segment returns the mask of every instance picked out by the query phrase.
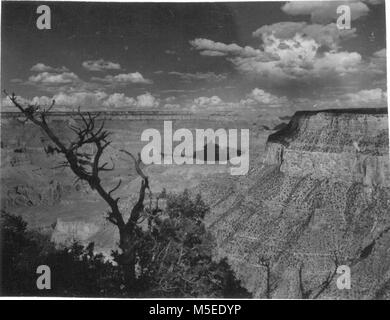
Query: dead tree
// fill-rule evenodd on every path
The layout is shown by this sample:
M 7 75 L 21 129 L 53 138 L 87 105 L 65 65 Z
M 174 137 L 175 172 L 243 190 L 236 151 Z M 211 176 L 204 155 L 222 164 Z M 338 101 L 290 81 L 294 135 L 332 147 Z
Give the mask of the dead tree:
M 82 126 L 68 125 L 69 129 L 73 131 L 76 138 L 68 143 L 63 142 L 52 129 L 47 122 L 47 117 L 54 105 L 55 101 L 46 109 L 42 109 L 39 105 L 29 105 L 25 107 L 18 102 L 15 94 L 9 95 L 4 91 L 8 97 L 15 106 L 25 117 L 24 122 L 30 121 L 34 124 L 42 129 L 54 144 L 53 150 L 66 158 L 65 162 L 60 165 L 63 167 L 69 167 L 79 180 L 87 182 L 91 189 L 96 191 L 109 207 L 106 219 L 117 227 L 119 231 L 120 239 L 119 246 L 122 251 L 118 259 L 118 263 L 123 267 L 126 288 L 131 292 L 136 279 L 135 275 L 137 232 L 137 224 L 144 209 L 145 190 L 149 188 L 148 178 L 142 171 L 139 166 L 139 162 L 131 155 L 134 159 L 137 173 L 141 176 L 142 180 L 137 202 L 131 210 L 129 218 L 126 222 L 118 206 L 120 198 L 112 196 L 114 192 L 119 189 L 122 182 L 121 179 L 116 186 L 109 190 L 103 187 L 100 176 L 102 172 L 115 170 L 113 164 L 110 168 L 107 162 L 101 163 L 101 158 L 104 152 L 111 142 L 108 140 L 109 132 L 104 129 L 104 120 L 96 129 L 96 124 L 99 114 L 83 113 L 78 110 L 78 116 Z M 90 153 L 85 151 L 85 146 L 93 146 L 95 151 Z

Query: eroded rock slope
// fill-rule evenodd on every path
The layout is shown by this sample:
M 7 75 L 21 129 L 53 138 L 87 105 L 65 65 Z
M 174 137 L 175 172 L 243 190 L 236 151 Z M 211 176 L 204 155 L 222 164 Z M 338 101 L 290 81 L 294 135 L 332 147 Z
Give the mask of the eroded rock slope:
M 210 181 L 199 188 L 208 198 L 213 207 L 212 213 L 208 216 L 208 225 L 216 236 L 218 244 L 217 253 L 219 257 L 227 257 L 246 287 L 258 297 L 282 298 L 389 298 L 390 280 L 390 170 L 387 109 L 360 109 L 296 113 L 288 125 L 268 138 L 264 157 L 255 161 L 248 176 L 228 181 Z M 336 267 L 344 264 L 351 268 L 351 290 L 339 290 L 336 285 L 337 278 Z

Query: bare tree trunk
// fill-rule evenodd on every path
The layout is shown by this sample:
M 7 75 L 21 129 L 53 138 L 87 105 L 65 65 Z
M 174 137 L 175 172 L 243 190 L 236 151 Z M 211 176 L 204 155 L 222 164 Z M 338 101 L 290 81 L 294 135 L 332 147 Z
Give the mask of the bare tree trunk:
M 126 291 L 130 294 L 135 292 L 136 278 L 135 270 L 136 262 L 135 240 L 133 234 L 125 230 L 120 231 L 120 242 L 119 246 L 122 252 L 117 262 L 121 267 L 123 271 L 125 283 Z
M 119 228 L 120 237 L 120 241 L 119 246 L 122 252 L 119 258 L 118 262 L 121 266 L 124 272 L 125 284 L 128 293 L 131 294 L 136 292 L 136 271 L 135 273 L 137 253 L 136 249 L 137 243 L 137 239 L 136 232 L 137 222 L 140 216 L 144 209 L 144 205 L 143 204 L 145 196 L 145 190 L 149 189 L 148 178 L 144 175 L 141 185 L 137 202 L 133 207 L 128 220 L 124 227 Z M 139 168 L 136 163 L 137 170 L 141 170 Z

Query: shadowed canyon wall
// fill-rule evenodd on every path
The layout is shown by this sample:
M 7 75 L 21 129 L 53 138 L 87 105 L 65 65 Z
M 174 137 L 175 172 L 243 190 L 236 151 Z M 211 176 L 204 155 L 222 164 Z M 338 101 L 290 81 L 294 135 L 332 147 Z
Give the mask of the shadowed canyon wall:
M 232 187 L 227 190 L 221 186 L 223 182 L 215 180 L 212 184 L 212 195 L 209 199 L 214 208 L 208 219 L 209 228 L 214 232 L 218 242 L 217 255 L 228 258 L 247 288 L 258 297 L 291 298 L 365 298 L 384 297 L 389 288 L 390 274 L 390 170 L 387 109 L 365 109 L 316 112 L 298 112 L 284 129 L 269 136 L 264 157 L 253 166 L 248 177 L 243 177 L 231 182 Z M 339 290 L 335 284 L 338 276 L 335 272 L 337 265 L 348 265 L 352 270 L 352 290 Z M 210 192 L 206 184 L 201 186 L 206 194 Z

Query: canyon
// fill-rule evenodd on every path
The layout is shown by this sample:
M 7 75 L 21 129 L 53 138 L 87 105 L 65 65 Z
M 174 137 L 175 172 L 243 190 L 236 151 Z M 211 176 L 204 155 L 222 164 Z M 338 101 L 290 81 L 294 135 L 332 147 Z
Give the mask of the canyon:
M 165 189 L 170 192 L 179 192 L 186 188 L 194 193 L 201 193 L 212 209 L 206 220 L 207 227 L 214 234 L 217 244 L 215 250 L 216 259 L 226 257 L 244 286 L 258 298 L 388 298 L 390 286 L 390 174 L 388 118 L 387 109 L 340 109 L 332 110 L 296 112 L 286 125 L 280 125 L 281 121 L 250 117 L 245 119 L 224 114 L 204 115 L 174 114 L 105 114 L 107 129 L 111 132 L 112 148 L 104 160 L 115 162 L 115 171 L 102 177 L 106 185 L 115 186 L 120 178 L 124 180 L 117 193 L 121 198 L 120 205 L 122 212 L 128 212 L 135 200 L 140 184 L 131 161 L 117 151 L 122 148 L 137 154 L 143 146 L 140 136 L 144 128 L 159 128 L 162 132 L 164 119 L 173 121 L 173 128 L 250 129 L 250 170 L 246 176 L 231 176 L 227 165 L 148 165 L 144 169 L 150 180 L 153 193 Z M 2 210 L 23 216 L 30 226 L 47 233 L 58 245 L 77 240 L 83 243 L 95 242 L 95 249 L 108 255 L 117 245 L 118 235 L 114 227 L 104 219 L 106 207 L 103 201 L 85 185 L 76 181 L 68 168 L 57 168 L 63 160 L 49 150 L 50 143 L 42 132 L 29 123 L 23 123 L 15 113 L 3 115 L 1 122 L 2 141 L 1 146 L 1 202 Z M 351 267 L 351 290 L 339 290 L 336 285 L 336 268 L 339 264 Z M 49 120 L 63 139 L 72 139 L 66 128 L 71 116 L 58 113 Z
M 28 223 L 30 227 L 48 233 L 54 241 L 60 245 L 69 243 L 76 240 L 84 244 L 94 241 L 96 250 L 108 256 L 112 250 L 116 249 L 119 236 L 116 229 L 105 218 L 108 208 L 103 200 L 85 184 L 79 181 L 69 169 L 61 167 L 64 159 L 53 151 L 53 147 L 45 133 L 29 122 L 23 122 L 23 117 L 17 112 L 2 113 L 1 126 L 2 137 L 1 142 L 1 210 L 22 216 Z M 116 165 L 112 172 L 102 174 L 103 183 L 107 188 L 114 187 L 121 178 L 123 182 L 115 194 L 121 198 L 119 205 L 124 214 L 128 213 L 137 198 L 141 182 L 135 170 L 133 160 L 118 150 L 125 149 L 135 155 L 140 152 L 147 142 L 141 140 L 142 131 L 152 128 L 163 132 L 165 121 L 172 121 L 173 130 L 185 128 L 193 132 L 197 129 L 249 129 L 251 133 L 251 149 L 261 150 L 264 143 L 270 131 L 259 129 L 253 117 L 249 120 L 220 113 L 195 115 L 186 113 L 150 112 L 102 112 L 98 125 L 104 120 L 106 129 L 111 133 L 110 138 L 112 143 L 103 156 L 101 161 Z M 230 167 L 226 165 L 188 164 L 182 165 L 170 164 L 146 165 L 144 169 L 148 175 L 153 193 L 157 193 L 165 189 L 169 192 L 180 192 L 186 189 L 192 189 L 206 176 L 230 175 Z M 73 113 L 53 112 L 48 118 L 48 123 L 66 144 L 72 139 L 72 132 L 67 126 L 82 124 Z M 272 119 L 268 122 L 271 127 L 277 120 Z

